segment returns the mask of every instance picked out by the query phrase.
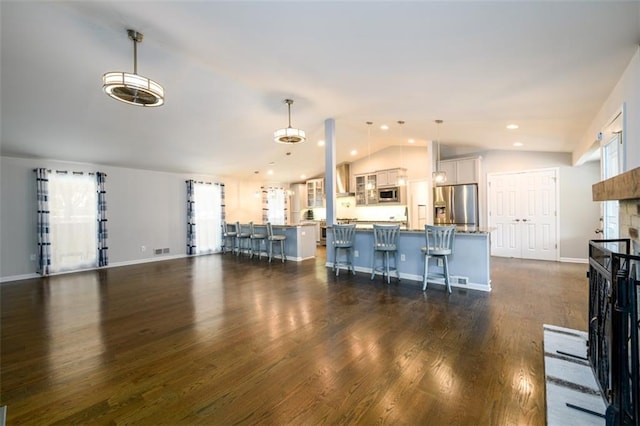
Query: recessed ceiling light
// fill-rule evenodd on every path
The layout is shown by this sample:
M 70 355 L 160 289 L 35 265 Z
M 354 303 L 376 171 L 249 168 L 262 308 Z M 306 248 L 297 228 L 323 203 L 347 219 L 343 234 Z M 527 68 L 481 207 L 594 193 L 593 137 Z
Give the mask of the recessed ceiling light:
M 408 143 L 410 144 L 414 144 L 415 142 L 415 140 L 413 139 L 408 139 Z
M 268 163 L 269 166 L 271 166 L 275 165 L 275 162 L 271 161 L 273 162 Z
M 303 174 L 301 175 L 300 176 L 301 179 L 306 179 L 306 175 Z
M 384 124 L 380 126 L 380 129 L 383 130 L 388 130 L 389 128 L 389 126 L 385 124 Z
M 512 130 L 518 129 L 520 127 L 516 124 L 508 124 L 506 127 L 507 129 Z
M 323 140 L 319 140 L 317 144 L 319 146 L 323 146 L 325 145 L 325 141 Z
M 352 150 L 351 153 L 352 157 L 353 156 L 357 155 L 357 150 Z
M 512 144 L 514 145 L 512 146 L 519 147 L 523 146 L 523 143 L 519 142 L 516 142 Z
M 273 170 L 269 169 L 271 170 L 268 170 L 267 174 L 269 175 L 273 175 L 274 171 L 273 173 Z

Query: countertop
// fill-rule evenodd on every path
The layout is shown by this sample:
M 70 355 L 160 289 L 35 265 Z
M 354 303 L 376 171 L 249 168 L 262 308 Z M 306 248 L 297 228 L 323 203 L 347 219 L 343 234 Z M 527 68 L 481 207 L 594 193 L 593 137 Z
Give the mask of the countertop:
M 461 234 L 480 234 L 484 235 L 488 234 L 494 230 L 494 228 L 481 227 L 469 226 L 460 226 L 456 228 L 456 233 Z M 364 232 L 370 231 L 374 230 L 372 225 L 356 225 L 356 230 Z M 401 233 L 424 233 L 424 229 L 405 229 L 401 228 Z M 387 224 L 388 222 L 380 221 L 382 222 L 374 222 L 376 223 Z

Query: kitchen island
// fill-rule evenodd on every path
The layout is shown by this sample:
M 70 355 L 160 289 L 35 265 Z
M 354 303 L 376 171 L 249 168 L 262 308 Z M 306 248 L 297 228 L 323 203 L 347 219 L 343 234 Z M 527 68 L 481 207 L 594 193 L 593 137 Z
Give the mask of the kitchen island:
M 297 261 L 301 261 L 307 259 L 315 258 L 316 248 L 315 225 L 311 223 L 306 224 L 292 225 L 272 225 L 273 233 L 286 236 L 285 245 L 286 260 Z M 267 233 L 265 224 L 254 224 L 254 229 L 256 233 Z M 274 258 L 280 259 L 279 243 L 274 243 Z M 266 248 L 268 251 L 268 242 L 265 240 Z M 244 224 L 241 225 L 244 230 Z M 229 224 L 230 227 L 234 225 Z
M 448 257 L 451 286 L 484 291 L 491 291 L 490 268 L 490 230 L 473 227 L 459 227 L 455 233 L 453 254 Z M 420 230 L 401 230 L 399 238 L 398 267 L 401 280 L 409 280 L 416 281 L 421 287 L 424 268 L 424 256 L 420 249 L 426 245 L 424 229 Z M 354 251 L 354 266 L 356 271 L 360 272 L 371 273 L 373 250 L 373 229 L 356 228 Z M 327 227 L 327 267 L 333 267 L 334 259 L 334 251 L 332 247 L 332 235 L 331 228 Z M 443 278 L 430 278 L 427 283 L 445 286 Z M 430 265 L 430 270 L 442 269 L 436 266 L 436 261 L 432 259 Z M 396 276 L 392 273 L 392 279 Z

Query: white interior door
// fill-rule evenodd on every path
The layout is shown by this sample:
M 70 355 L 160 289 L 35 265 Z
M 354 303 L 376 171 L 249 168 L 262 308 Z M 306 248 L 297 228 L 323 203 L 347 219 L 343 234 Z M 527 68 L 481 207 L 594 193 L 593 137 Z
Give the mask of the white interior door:
M 492 233 L 492 255 L 498 256 L 545 260 L 557 260 L 557 210 L 556 205 L 557 183 L 556 169 L 529 172 L 494 175 L 489 177 L 489 224 L 496 229 Z
M 601 161 L 601 170 L 603 179 L 608 179 L 620 173 L 620 151 L 621 133 L 613 133 L 608 141 L 602 146 Z M 604 201 L 602 204 L 603 230 L 605 239 L 617 239 L 619 236 L 619 205 L 618 201 Z
M 489 217 L 489 226 L 496 228 L 491 234 L 491 255 L 507 257 L 521 257 L 521 249 L 520 234 L 517 229 L 519 219 L 517 211 L 518 195 L 517 181 L 509 175 L 495 175 L 489 177 L 489 204 L 490 208 Z

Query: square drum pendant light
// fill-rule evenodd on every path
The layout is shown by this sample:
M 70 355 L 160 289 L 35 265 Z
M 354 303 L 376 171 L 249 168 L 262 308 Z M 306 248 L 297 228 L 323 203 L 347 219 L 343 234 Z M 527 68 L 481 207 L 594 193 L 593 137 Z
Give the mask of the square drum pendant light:
M 291 126 L 291 105 L 294 101 L 290 99 L 286 99 L 282 101 L 288 105 L 288 110 L 289 124 L 287 128 L 278 129 L 274 133 L 274 141 L 278 143 L 289 144 L 294 144 L 303 142 L 307 139 L 304 131 Z
M 164 89 L 160 84 L 143 76 L 137 75 L 137 43 L 141 42 L 144 35 L 132 29 L 127 30 L 129 38 L 133 41 L 134 49 L 134 73 L 118 72 L 108 72 L 103 75 L 103 89 L 106 94 L 115 99 L 132 105 L 150 107 L 161 106 L 164 102 Z

